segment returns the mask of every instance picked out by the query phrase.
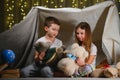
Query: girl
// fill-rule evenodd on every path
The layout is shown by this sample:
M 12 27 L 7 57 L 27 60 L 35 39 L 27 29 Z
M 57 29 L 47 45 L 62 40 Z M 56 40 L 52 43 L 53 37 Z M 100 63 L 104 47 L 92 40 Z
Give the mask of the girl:
M 83 61 L 79 58 L 76 59 L 76 63 L 80 66 L 81 66 L 81 69 L 78 70 L 80 70 L 79 74 L 82 76 L 84 76 L 91 72 L 92 72 L 95 67 L 96 62 L 97 48 L 92 42 L 92 35 L 91 31 L 90 26 L 87 22 L 82 22 L 78 24 L 75 29 L 75 38 L 77 43 L 81 46 L 82 46 L 87 50 L 89 54 L 88 58 L 84 61 Z M 87 68 L 92 67 L 89 69 Z

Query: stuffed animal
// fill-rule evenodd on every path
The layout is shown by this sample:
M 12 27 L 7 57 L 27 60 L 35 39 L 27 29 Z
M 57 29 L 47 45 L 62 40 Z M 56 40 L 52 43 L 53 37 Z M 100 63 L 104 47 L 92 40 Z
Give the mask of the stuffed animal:
M 42 59 L 42 63 L 46 64 L 47 65 L 54 66 L 52 65 L 57 64 L 58 60 L 62 58 L 63 52 L 65 48 L 66 47 L 62 46 L 58 48 L 55 47 L 51 48 L 50 47 L 51 44 L 48 42 L 39 42 L 34 44 L 35 50 L 37 50 L 39 53 L 43 51 L 45 52 L 45 56 L 43 60 Z M 41 61 L 40 62 L 41 64 Z
M 34 47 L 36 51 L 40 52 L 45 51 L 45 52 L 49 49 L 51 44 L 48 42 L 38 42 L 34 44 Z
M 106 69 L 102 68 L 97 68 L 99 69 L 95 69 L 91 74 L 91 77 L 97 77 L 95 78 L 104 77 L 104 70 Z
M 118 70 L 118 77 L 120 77 L 120 63 L 119 61 L 116 65 L 116 67 Z
M 94 70 L 91 74 L 92 77 L 100 77 L 113 78 L 117 78 L 119 74 L 120 64 L 120 63 L 115 64 L 117 65 L 107 65 L 107 68 L 106 65 L 100 68 Z
M 80 46 L 76 43 L 75 43 L 71 46 L 70 50 L 63 51 L 65 52 L 67 57 L 64 58 L 59 61 L 57 66 L 58 66 L 59 69 L 64 72 L 66 76 L 70 76 L 74 75 L 74 74 L 77 70 L 78 72 L 79 66 L 76 64 L 75 59 L 79 57 L 84 61 L 88 56 L 88 52 L 85 50 L 86 49 Z
M 110 78 L 117 78 L 118 76 L 118 72 L 117 68 L 111 66 L 111 67 L 105 69 L 104 72 L 105 77 Z
M 104 69 L 104 73 L 105 77 L 111 78 L 115 78 L 120 77 L 120 63 L 119 61 L 116 65 L 112 66 L 109 68 L 105 70 Z

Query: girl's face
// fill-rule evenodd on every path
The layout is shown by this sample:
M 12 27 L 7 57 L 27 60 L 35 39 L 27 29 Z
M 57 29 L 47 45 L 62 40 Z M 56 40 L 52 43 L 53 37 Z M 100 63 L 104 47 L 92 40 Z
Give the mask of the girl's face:
M 85 39 L 85 30 L 80 28 L 77 28 L 76 32 L 76 36 L 79 41 L 84 41 Z
M 47 35 L 50 37 L 55 38 L 58 34 L 60 27 L 59 25 L 55 24 L 51 24 L 51 26 L 49 27 L 45 27 L 45 31 L 47 31 Z

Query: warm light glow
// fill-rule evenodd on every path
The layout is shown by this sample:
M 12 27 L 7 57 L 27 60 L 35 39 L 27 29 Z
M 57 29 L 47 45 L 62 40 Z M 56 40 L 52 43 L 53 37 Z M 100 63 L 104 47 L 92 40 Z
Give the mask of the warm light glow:
M 62 8 L 62 5 L 60 5 L 60 8 Z
M 64 0 L 59 1 L 62 2 L 64 2 Z
M 46 3 L 48 3 L 48 0 L 46 0 Z
M 16 23 L 20 23 L 18 22 L 22 19 L 25 19 L 25 17 L 28 13 L 30 9 L 34 6 L 41 6 L 53 8 L 59 8 L 66 7 L 81 8 L 85 8 L 89 6 L 93 5 L 97 3 L 105 1 L 106 0 L 91 0 L 93 1 L 89 0 L 30 0 L 32 1 L 28 0 L 5 0 L 5 9 L 4 7 L 5 13 L 5 23 L 7 24 L 4 24 L 10 28 Z M 115 0 L 119 5 L 120 5 L 120 0 Z M 120 16 L 120 11 L 119 14 Z
M 54 4 L 53 0 L 51 3 L 52 4 Z

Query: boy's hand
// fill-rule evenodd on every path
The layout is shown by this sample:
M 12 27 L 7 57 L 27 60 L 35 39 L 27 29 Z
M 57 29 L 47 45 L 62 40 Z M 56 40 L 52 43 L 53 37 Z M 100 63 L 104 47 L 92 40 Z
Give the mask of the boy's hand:
M 36 50 L 34 59 L 37 60 L 43 60 L 44 56 L 45 56 L 45 52 L 38 53 Z
M 41 52 L 38 57 L 40 59 L 38 60 L 43 60 L 44 56 L 45 56 L 45 52 Z
M 36 51 L 35 51 L 34 55 L 35 53 L 34 57 L 35 61 L 38 57 L 39 53 Z

